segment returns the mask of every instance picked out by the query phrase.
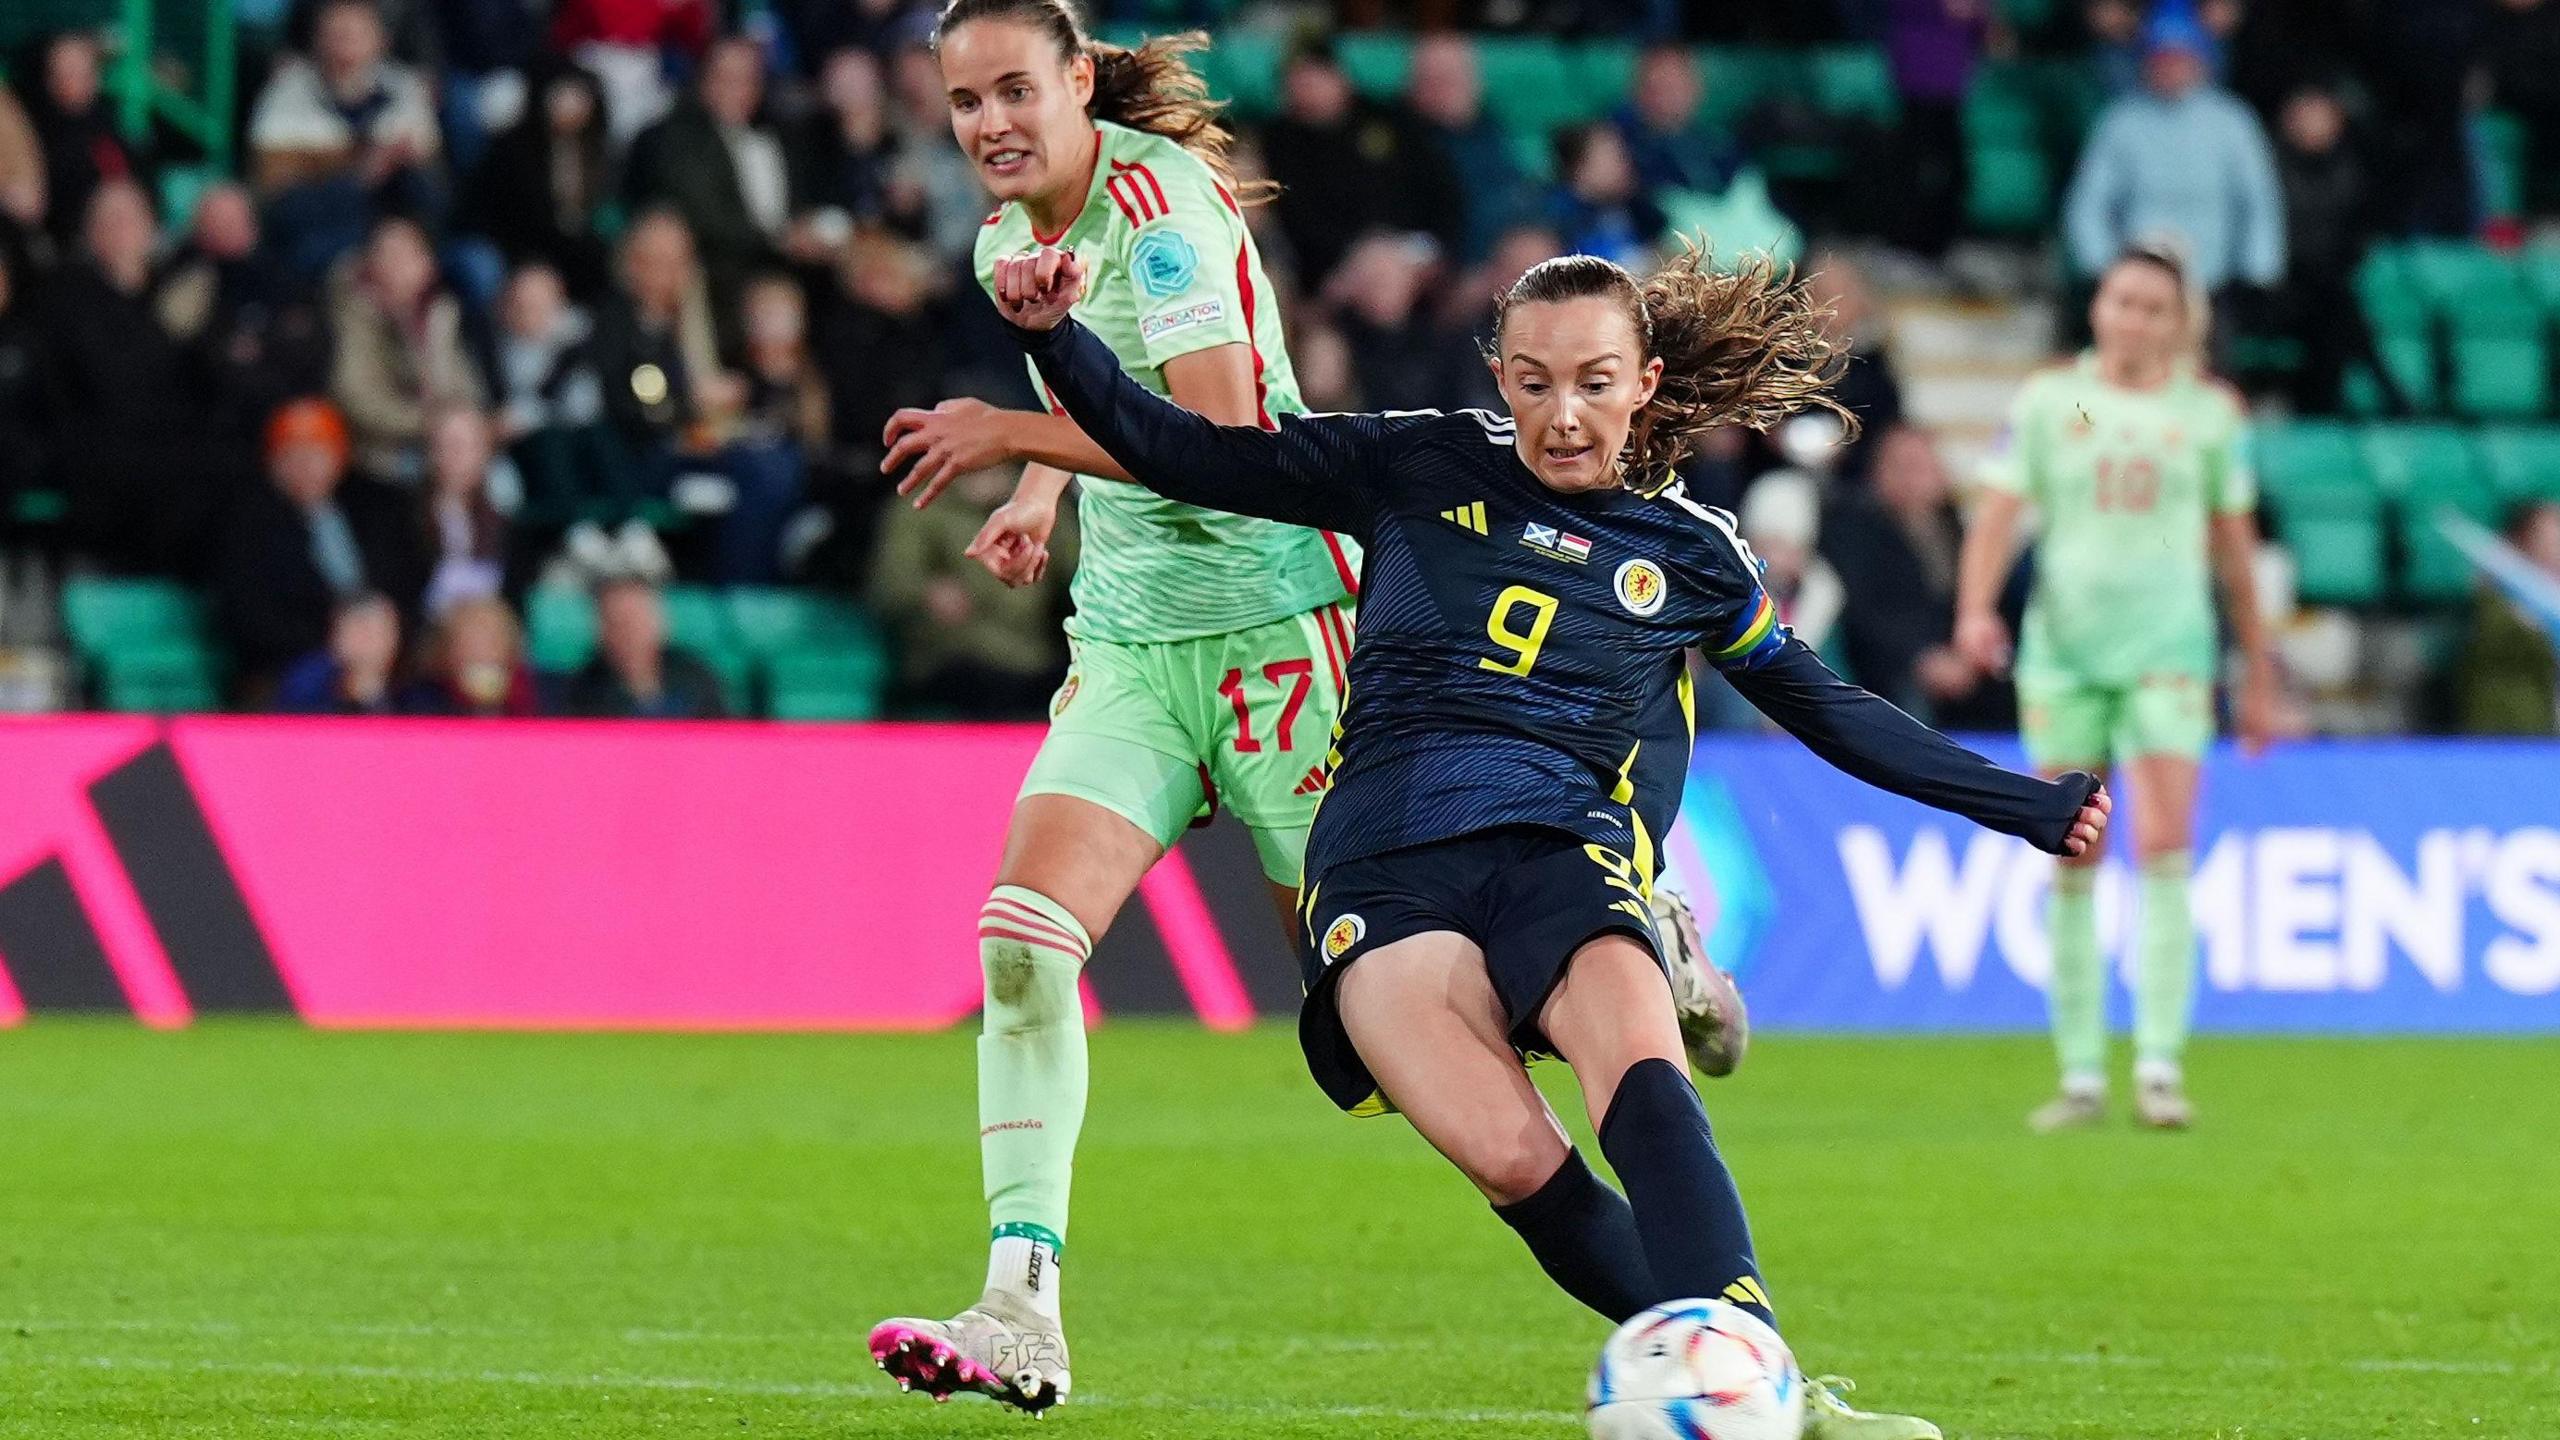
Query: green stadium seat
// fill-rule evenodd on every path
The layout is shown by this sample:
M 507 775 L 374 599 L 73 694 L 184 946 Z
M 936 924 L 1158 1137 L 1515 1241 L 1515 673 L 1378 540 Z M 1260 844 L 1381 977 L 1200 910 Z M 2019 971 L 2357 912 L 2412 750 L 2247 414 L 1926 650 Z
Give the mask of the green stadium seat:
M 874 719 L 883 711 L 888 673 L 884 652 L 852 653 L 823 649 L 791 649 L 770 656 L 767 667 L 768 713 L 776 720 L 843 721 Z
M 2545 241 L 2528 246 L 2519 255 L 2518 264 L 2524 286 L 2547 313 L 2560 312 L 2560 244 Z
M 1594 118 L 1600 111 L 1575 85 L 1564 51 L 1556 42 L 1533 37 L 1487 37 L 1477 44 L 1486 109 L 1506 125 L 1521 128 L 1548 130 Z
M 2481 169 L 2480 181 L 2486 213 L 2493 219 L 2511 219 L 2523 215 L 2529 140 L 2524 122 L 2512 112 L 2493 110 L 2477 114 L 2473 120 L 2474 154 Z
M 2518 264 L 2508 257 L 2471 242 L 2435 240 L 2410 241 L 2401 248 L 2407 278 L 2421 301 L 2435 311 L 2455 317 L 2489 315 L 2503 310 L 2524 308 L 2527 298 Z
M 2542 416 L 2551 409 L 2549 362 L 2538 314 L 2511 314 L 2473 317 L 2455 330 L 2448 345 L 2452 368 L 2449 399 L 2453 411 L 2477 419 L 2518 420 Z
M 1280 36 L 1227 26 L 1211 46 L 1193 57 L 1213 96 L 1230 101 L 1239 117 L 1250 119 L 1266 118 L 1277 111 L 1284 51 Z
M 2040 106 L 2030 74 L 2013 65 L 1985 65 L 1978 70 L 1963 103 L 1962 122 L 1966 135 L 1978 151 L 1985 146 L 2034 148 L 2040 145 L 2041 123 Z
M 80 576 L 64 582 L 61 600 L 63 626 L 76 654 L 93 663 L 121 654 L 181 647 L 207 648 L 211 632 L 209 607 L 202 598 L 178 582 Z
M 2370 424 L 2358 434 L 2365 470 L 2383 499 L 2393 503 L 2467 493 L 2483 482 L 2471 436 L 2463 427 L 2441 423 Z
M 1700 51 L 1698 64 L 1705 91 L 1700 117 L 1705 123 L 1734 131 L 1753 110 L 1774 97 L 1802 93 L 1809 82 L 1796 52 L 1774 49 L 1735 47 Z
M 2418 289 L 2405 251 L 2397 246 L 2377 245 L 2369 252 L 2354 278 L 2354 287 L 2368 319 L 2378 333 L 2388 335 L 2423 334 L 2430 322 L 2429 305 Z
M 2381 360 L 2401 390 L 2403 398 L 2420 413 L 2432 413 L 2440 408 L 2434 339 L 2423 328 L 2413 333 L 2377 333 L 2376 348 Z M 2348 372 L 2343 394 L 2348 412 L 2362 417 L 2383 413 L 2383 396 L 2373 377 L 2359 369 Z
M 2011 234 L 2043 231 L 2051 221 L 2053 197 L 2048 162 L 2041 149 L 2032 144 L 1976 144 L 1970 152 L 1970 185 L 1966 211 L 1972 224 L 1982 230 Z
M 2255 458 L 2261 486 L 2283 511 L 2306 497 L 2337 495 L 2373 497 L 2375 487 L 2366 472 L 2353 427 L 2343 422 L 2313 420 L 2261 426 L 2254 432 Z
M 1567 48 L 1566 54 L 1574 85 L 1597 114 L 1610 114 L 1625 102 L 1632 88 L 1638 47 L 1625 41 L 1594 41 Z
M 721 681 L 725 700 L 734 714 L 752 711 L 755 656 L 741 643 L 732 624 L 727 601 L 718 588 L 678 584 L 664 593 L 670 641 L 701 659 Z
M 803 649 L 880 650 L 881 644 L 876 626 L 854 601 L 839 595 L 777 587 L 735 587 L 726 595 L 732 629 L 747 653 L 765 660 L 785 651 Z
M 108 655 L 97 665 L 96 698 L 108 710 L 132 713 L 165 713 L 215 710 L 220 707 L 219 667 L 209 649 L 195 644 L 164 645 L 156 643 Z
M 2534 427 L 2496 427 L 2481 433 L 2479 451 L 2482 471 L 2490 489 L 2502 505 L 2529 499 L 2560 499 L 2560 428 Z
M 1374 99 L 1384 99 L 1401 95 L 1406 86 L 1412 59 L 1412 37 L 1400 32 L 1364 31 L 1344 33 L 1336 38 L 1335 49 L 1344 70 L 1357 92 Z
M 1508 126 L 1504 130 L 1504 140 L 1512 159 L 1526 177 L 1542 182 L 1552 179 L 1555 166 L 1554 137 L 1547 130 Z
M 2316 604 L 2366 606 L 2380 602 L 2386 589 L 2386 548 L 2381 504 L 2370 491 L 2338 489 L 2304 492 L 2278 505 L 2278 529 L 2297 566 L 2297 592 L 2302 600 Z
M 1827 114 L 1864 119 L 1883 125 L 1893 124 L 1900 112 L 1900 97 L 1885 52 L 1872 47 L 1853 47 L 1815 51 L 1811 58 L 1814 105 Z
M 591 593 L 577 585 L 543 585 L 532 590 L 526 598 L 526 658 L 535 669 L 555 673 L 571 673 L 583 667 L 593 655 L 596 642 L 596 623 Z

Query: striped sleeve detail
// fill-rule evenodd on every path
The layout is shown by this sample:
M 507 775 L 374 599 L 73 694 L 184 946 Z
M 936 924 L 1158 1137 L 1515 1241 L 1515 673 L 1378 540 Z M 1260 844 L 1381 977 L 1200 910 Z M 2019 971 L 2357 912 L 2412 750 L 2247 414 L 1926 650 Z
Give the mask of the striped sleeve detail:
M 1170 215 L 1172 208 L 1165 191 L 1147 165 L 1112 161 L 1112 176 L 1106 183 L 1106 190 L 1123 216 L 1133 228 Z
M 1785 631 L 1779 622 L 1776 607 L 1765 590 L 1755 586 L 1752 592 L 1752 602 L 1720 647 L 1709 651 L 1709 659 L 1720 668 L 1748 668 L 1784 643 Z

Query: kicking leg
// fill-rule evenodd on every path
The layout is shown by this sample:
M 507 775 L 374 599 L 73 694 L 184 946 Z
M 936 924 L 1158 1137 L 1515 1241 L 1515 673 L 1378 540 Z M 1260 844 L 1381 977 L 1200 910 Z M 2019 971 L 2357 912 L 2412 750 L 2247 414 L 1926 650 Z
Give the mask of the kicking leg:
M 1413 936 L 1369 953 L 1341 977 L 1335 1002 L 1346 1032 L 1384 1093 L 1427 1140 L 1467 1176 L 1530 1247 L 1541 1266 L 1568 1294 L 1616 1323 L 1654 1303 L 1654 1287 L 1626 1200 L 1597 1178 L 1572 1146 L 1508 1043 L 1500 1005 L 1477 948 L 1458 934 L 1442 931 Z

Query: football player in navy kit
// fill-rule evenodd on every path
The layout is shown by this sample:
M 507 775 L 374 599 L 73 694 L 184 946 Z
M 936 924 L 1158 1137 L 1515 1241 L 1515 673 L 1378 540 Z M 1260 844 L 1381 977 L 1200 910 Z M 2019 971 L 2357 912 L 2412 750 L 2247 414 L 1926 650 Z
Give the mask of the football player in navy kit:
M 1647 772 L 1642 722 L 1697 647 L 1745 697 L 1843 771 L 2064 855 L 2098 844 L 2110 803 L 2092 776 L 2045 780 L 2000 769 L 1834 675 L 1782 625 L 1730 517 L 1683 495 L 1672 469 L 1704 432 L 1821 406 L 1838 361 L 1801 286 L 1760 266 L 1718 275 L 1694 252 L 1645 282 L 1594 256 L 1535 266 L 1502 299 L 1491 358 L 1510 415 L 1478 411 L 1288 416 L 1274 430 L 1219 426 L 1145 391 L 1068 313 L 1083 279 L 1072 255 L 1046 250 L 998 262 L 993 294 L 1061 407 L 1142 486 L 1186 503 L 1354 534 L 1366 547 L 1363 617 L 1326 795 L 1309 839 L 1299 941 L 1308 984 L 1300 1040 L 1319 1085 L 1346 1110 L 1398 1110 L 1483 1192 L 1565 1290 L 1614 1320 L 1667 1300 L 1719 1296 L 1774 1322 L 1739 1197 L 1690 1078 L 1648 903 L 1655 841 L 1635 789 Z M 1595 1177 L 1556 1125 L 1522 1065 L 1527 1053 L 1555 1053 L 1571 1065 L 1623 1196 Z M 1819 1389 L 1809 1395 L 1809 1436 L 1934 1437 L 1926 1421 L 1858 1414 Z

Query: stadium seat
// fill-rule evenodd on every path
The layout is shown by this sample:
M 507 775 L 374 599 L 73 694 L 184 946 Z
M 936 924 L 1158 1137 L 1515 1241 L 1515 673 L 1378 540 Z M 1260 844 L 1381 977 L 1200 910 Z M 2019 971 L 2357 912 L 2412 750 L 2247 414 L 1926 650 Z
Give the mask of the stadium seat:
M 1967 198 L 1967 213 L 1972 225 L 1986 231 L 2015 234 L 2041 231 L 2049 225 L 2052 212 L 2052 192 L 2047 160 L 2041 149 L 2032 144 L 1974 144 L 1970 157 L 1970 192 Z
M 2518 256 L 2518 265 L 2524 286 L 2547 314 L 2560 313 L 2560 244 L 2545 241 L 2528 246 Z
M 100 705 L 118 711 L 159 712 L 218 708 L 223 665 L 212 636 L 208 606 L 197 595 L 175 582 L 84 577 L 65 582 L 61 603 L 64 631 Z
M 1632 87 L 1637 51 L 1637 46 L 1625 41 L 1591 41 L 1566 49 L 1567 61 L 1573 77 L 1573 82 L 1596 114 L 1611 114 L 1624 103 Z
M 2525 123 L 2512 111 L 2488 110 L 2475 115 L 2472 122 L 2475 155 L 2480 172 L 2480 183 L 2486 215 L 2493 219 L 2514 219 L 2524 213 L 2528 141 Z
M 1979 68 L 1963 103 L 1962 125 L 1977 154 L 1985 146 L 2035 148 L 2040 142 L 2041 124 L 2037 99 L 2030 77 L 2016 66 L 1992 64 Z
M 1730 132 L 1738 129 L 1751 112 L 1773 97 L 1803 92 L 1808 80 L 1795 52 L 1774 49 L 1735 47 L 1701 51 L 1698 62 L 1705 92 L 1699 119 Z
M 2457 319 L 2488 316 L 2526 308 L 2526 296 L 2519 267 L 2510 258 L 2476 244 L 2461 241 L 2423 240 L 2409 242 L 2400 248 L 2406 275 L 2418 298 L 2433 311 Z
M 2305 491 L 2278 502 L 2278 530 L 2297 564 L 2297 592 L 2305 603 L 2362 606 L 2378 603 L 2385 593 L 2386 559 L 2381 505 L 2372 492 L 2343 489 Z
M 2518 310 L 2465 317 L 2455 326 L 2448 345 L 2452 369 L 2449 397 L 2451 408 L 2460 415 L 2477 419 L 2518 420 L 2542 416 L 2550 409 L 2551 391 L 2548 358 L 2538 313 Z
M 583 667 L 593 654 L 596 641 L 596 625 L 592 598 L 584 588 L 573 585 L 547 585 L 534 588 L 525 599 L 527 660 L 537 670 L 553 673 L 571 673 Z
M 1827 114 L 1868 120 L 1890 126 L 1900 114 L 1900 98 L 1887 58 L 1881 50 L 1870 47 L 1850 47 L 1815 51 L 1811 58 L 1814 105 Z
M 2412 276 L 2408 258 L 2401 246 L 2377 245 L 2369 251 L 2354 278 L 2354 287 L 2367 317 L 2378 334 L 2392 335 L 2423 334 L 2429 322 L 2429 307 Z
M 1231 27 L 1222 30 L 1215 44 L 1193 57 L 1212 95 L 1231 102 L 1239 118 L 1260 119 L 1277 112 L 1283 55 L 1281 38 L 1261 32 Z
M 1363 31 L 1344 33 L 1336 38 L 1335 49 L 1346 74 L 1358 92 L 1375 100 L 1400 96 L 1405 88 L 1412 60 L 1412 38 L 1403 32 Z
M 838 595 L 775 587 L 735 587 L 726 596 L 732 630 L 748 653 L 765 659 L 788 649 L 879 647 L 880 643 L 874 623 L 853 601 Z
M 2255 433 L 2256 462 L 2262 488 L 2287 511 L 2298 498 L 2344 494 L 2372 498 L 2375 489 L 2365 470 L 2353 428 L 2344 422 L 2315 420 L 2260 426 Z
M 1594 118 L 1599 113 L 1589 97 L 1576 87 L 1561 46 L 1550 40 L 1528 37 L 1486 37 L 1478 45 L 1486 109 L 1509 127 L 1548 130 Z
M 134 713 L 170 713 L 220 709 L 219 671 L 210 651 L 198 645 L 152 645 L 116 653 L 102 661 L 96 672 L 96 699 L 107 710 Z
M 665 594 L 669 639 L 702 660 L 721 680 L 724 699 L 734 714 L 753 709 L 752 681 L 756 659 L 737 638 L 726 600 L 715 587 L 682 585 L 669 587 Z
M 2502 506 L 2526 499 L 2560 499 L 2560 429 L 2541 427 L 2499 427 L 2487 430 L 2480 436 L 2480 460 L 2487 484 Z
M 2357 434 L 2365 469 L 2382 498 L 2392 503 L 2466 493 L 2483 483 L 2471 437 L 2465 428 L 2441 422 L 2367 425 Z
M 776 720 L 862 720 L 876 718 L 883 708 L 888 670 L 885 654 L 876 651 L 860 653 L 811 648 L 787 650 L 773 655 L 767 664 L 768 712 Z

